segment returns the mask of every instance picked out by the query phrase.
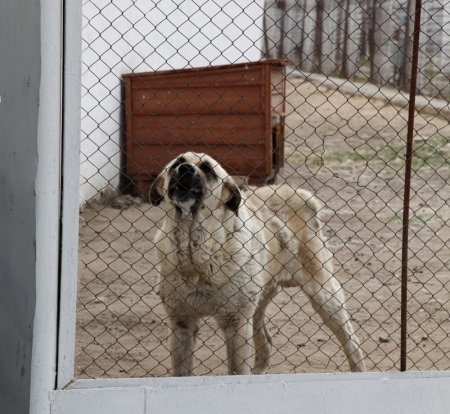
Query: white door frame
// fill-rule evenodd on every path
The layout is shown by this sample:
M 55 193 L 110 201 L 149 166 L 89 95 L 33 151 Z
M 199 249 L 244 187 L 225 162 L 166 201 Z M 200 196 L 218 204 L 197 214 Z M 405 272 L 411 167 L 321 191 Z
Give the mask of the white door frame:
M 448 413 L 450 408 L 450 373 L 431 372 L 336 374 L 295 374 L 256 376 L 124 379 L 74 380 L 74 364 L 78 238 L 80 116 L 81 66 L 81 0 L 41 0 L 42 69 L 39 124 L 39 163 L 36 184 L 37 236 L 37 285 L 32 367 L 31 412 L 37 414 L 109 414 L 128 413 L 139 414 L 162 413 L 254 413 L 372 413 L 389 412 L 402 413 L 421 412 Z
M 61 224 L 60 294 L 57 387 L 61 389 L 71 382 L 74 376 L 75 350 L 76 305 L 77 297 L 79 211 L 80 199 L 79 195 L 80 181 L 80 135 L 81 113 L 81 44 L 82 0 L 64 1 L 63 20 L 63 29 L 64 33 L 63 44 L 63 103 L 63 129 L 61 154 L 62 158 L 63 191 L 62 195 Z

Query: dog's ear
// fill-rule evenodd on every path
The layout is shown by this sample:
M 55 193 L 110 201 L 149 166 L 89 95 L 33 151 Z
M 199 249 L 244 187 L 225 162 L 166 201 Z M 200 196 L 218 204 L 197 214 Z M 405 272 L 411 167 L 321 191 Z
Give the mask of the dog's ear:
M 224 183 L 224 187 L 227 191 L 228 192 L 228 196 L 224 202 L 225 206 L 236 214 L 236 216 L 238 215 L 238 211 L 241 201 L 242 197 L 239 189 L 235 183 L 233 182 L 228 182 L 228 181 Z
M 164 196 L 163 183 L 164 179 L 161 173 L 153 182 L 150 189 L 149 194 L 149 198 L 152 204 L 156 206 L 159 206 L 162 201 L 164 200 Z

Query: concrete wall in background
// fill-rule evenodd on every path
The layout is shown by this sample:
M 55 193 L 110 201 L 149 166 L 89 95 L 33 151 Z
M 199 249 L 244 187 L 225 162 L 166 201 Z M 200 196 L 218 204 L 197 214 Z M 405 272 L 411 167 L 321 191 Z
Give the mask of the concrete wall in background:
M 40 73 L 40 1 L 36 0 L 31 2 L 12 0 L 1 0 L 0 5 L 0 55 L 1 59 L 0 82 L 0 146 L 0 282 L 0 412 L 5 414 L 26 413 L 29 409 L 29 398 L 33 325 L 35 302 L 35 230 L 36 230 L 34 189 L 37 164 L 37 139 Z

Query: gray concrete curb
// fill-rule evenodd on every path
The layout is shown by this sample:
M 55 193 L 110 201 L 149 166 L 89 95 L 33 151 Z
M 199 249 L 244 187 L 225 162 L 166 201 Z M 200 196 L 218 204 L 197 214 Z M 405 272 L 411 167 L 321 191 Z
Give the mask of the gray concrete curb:
M 300 77 L 312 82 L 317 83 L 323 86 L 337 90 L 343 93 L 352 95 L 359 94 L 371 99 L 381 100 L 402 108 L 407 108 L 410 94 L 388 86 L 381 87 L 368 82 L 363 83 L 350 81 L 346 79 L 325 76 L 320 74 L 310 73 L 291 68 L 287 70 L 288 75 L 295 77 Z M 450 121 L 450 103 L 445 100 L 427 97 L 421 95 L 417 95 L 415 105 L 417 112 L 438 116 Z

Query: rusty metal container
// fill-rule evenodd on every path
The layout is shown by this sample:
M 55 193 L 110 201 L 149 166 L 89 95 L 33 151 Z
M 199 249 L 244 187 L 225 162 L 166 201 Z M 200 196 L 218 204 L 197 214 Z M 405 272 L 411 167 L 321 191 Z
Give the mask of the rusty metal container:
M 285 77 L 285 61 L 271 60 L 250 63 L 200 68 L 124 75 L 126 119 L 126 175 L 132 180 L 134 192 L 145 195 L 153 179 L 167 162 L 181 153 L 189 150 L 207 153 L 218 160 L 231 175 L 249 176 L 251 183 L 261 184 L 274 178 L 283 163 L 284 155 Z

